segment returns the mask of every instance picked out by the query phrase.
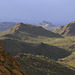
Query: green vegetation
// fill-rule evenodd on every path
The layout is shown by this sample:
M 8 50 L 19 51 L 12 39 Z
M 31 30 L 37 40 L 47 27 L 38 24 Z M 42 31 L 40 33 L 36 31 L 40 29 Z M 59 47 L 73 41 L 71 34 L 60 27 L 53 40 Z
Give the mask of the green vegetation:
M 75 73 L 75 72 L 68 68 L 58 63 L 53 60 L 48 58 L 48 57 L 36 55 L 29 54 L 23 53 L 25 54 L 21 54 L 21 53 L 15 57 L 21 64 L 22 67 L 25 72 L 29 75 L 74 75 Z
M 75 70 L 75 53 L 74 51 L 71 55 L 65 58 L 59 60 L 59 62 L 67 66 L 68 67 L 73 68 L 71 69 Z
M 4 49 L 6 49 L 9 53 L 10 51 L 10 54 L 14 56 L 18 54 L 19 53 L 31 53 L 37 55 L 43 55 L 47 57 L 51 58 L 55 60 L 58 60 L 59 58 L 63 58 L 71 54 L 71 52 L 69 52 L 63 49 L 59 48 L 58 47 L 47 44 L 43 43 L 28 43 L 16 40 L 12 39 L 5 39 L 7 40 L 2 40 L 3 45 Z

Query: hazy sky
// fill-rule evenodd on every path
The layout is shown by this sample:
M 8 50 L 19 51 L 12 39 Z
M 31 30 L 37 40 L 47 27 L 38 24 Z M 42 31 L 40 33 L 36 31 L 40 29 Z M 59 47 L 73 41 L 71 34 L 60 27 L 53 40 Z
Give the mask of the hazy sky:
M 62 25 L 68 23 L 72 21 L 75 21 L 75 0 L 0 0 L 0 22 L 3 21 L 19 21 L 19 22 L 21 21 L 29 23 L 36 23 L 42 21 L 48 21 L 53 23 L 54 24 Z

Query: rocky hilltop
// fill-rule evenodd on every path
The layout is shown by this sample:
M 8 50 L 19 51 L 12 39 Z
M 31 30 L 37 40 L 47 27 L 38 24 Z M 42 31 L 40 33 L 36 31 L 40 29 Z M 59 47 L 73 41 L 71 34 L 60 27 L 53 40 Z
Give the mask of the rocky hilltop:
M 75 36 L 75 21 L 72 22 L 59 28 L 54 31 L 56 33 L 58 33 L 65 36 Z

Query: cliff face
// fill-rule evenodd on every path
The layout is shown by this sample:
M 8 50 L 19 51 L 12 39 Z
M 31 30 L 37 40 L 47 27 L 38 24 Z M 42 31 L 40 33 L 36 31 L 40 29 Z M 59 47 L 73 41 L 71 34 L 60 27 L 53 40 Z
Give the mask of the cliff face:
M 11 56 L 10 55 L 9 53 L 4 50 L 3 51 L 2 44 L 0 41 L 0 75 L 12 75 L 10 74 L 15 75 L 27 75 L 25 74 L 24 74 L 21 68 L 19 63 Z

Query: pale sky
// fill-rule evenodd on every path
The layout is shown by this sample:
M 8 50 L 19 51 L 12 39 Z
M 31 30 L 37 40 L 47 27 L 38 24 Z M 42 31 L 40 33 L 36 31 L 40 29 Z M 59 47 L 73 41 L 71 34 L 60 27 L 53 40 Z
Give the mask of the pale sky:
M 9 21 L 22 22 L 20 21 L 28 23 L 34 23 L 32 24 L 37 23 L 43 21 L 48 21 L 54 24 L 59 25 L 63 25 L 73 21 L 75 21 L 75 0 L 0 0 L 0 22 L 7 21 Z

